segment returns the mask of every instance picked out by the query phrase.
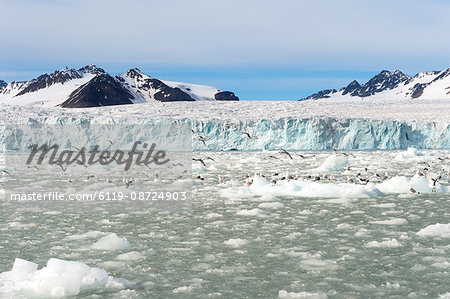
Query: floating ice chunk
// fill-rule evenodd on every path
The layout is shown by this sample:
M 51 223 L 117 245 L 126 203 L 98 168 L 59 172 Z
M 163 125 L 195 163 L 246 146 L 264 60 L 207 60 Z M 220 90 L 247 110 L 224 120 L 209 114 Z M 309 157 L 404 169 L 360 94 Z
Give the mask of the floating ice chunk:
M 400 287 L 400 284 L 398 283 L 394 283 L 386 282 L 386 288 L 397 289 L 401 288 Z
M 264 213 L 264 211 L 258 208 L 253 209 L 247 210 L 245 209 L 241 210 L 236 213 L 236 215 L 243 216 L 254 216 L 263 215 Z
M 385 220 L 374 221 L 370 221 L 370 223 L 374 224 L 387 225 L 400 225 L 407 224 L 408 222 L 406 219 L 402 218 L 395 218 L 391 219 Z
M 425 176 L 420 176 L 416 174 L 409 180 L 403 176 L 397 176 L 389 179 L 382 183 L 376 185 L 377 189 L 385 193 L 404 193 L 406 194 L 410 193 L 410 188 L 412 188 L 416 191 L 420 193 L 430 193 L 432 192 L 445 193 L 450 191 L 448 187 L 442 186 L 438 182 L 434 188 L 434 190 L 428 180 Z
M 281 298 L 298 298 L 317 299 L 326 299 L 328 295 L 324 294 L 317 293 L 301 292 L 289 292 L 285 290 L 280 290 L 278 294 L 278 297 Z
M 371 248 L 384 248 L 382 247 L 390 248 L 399 247 L 403 245 L 394 238 L 393 238 L 389 240 L 380 241 L 382 242 L 374 241 L 370 242 L 366 244 L 366 247 Z
M 96 231 L 89 231 L 89 232 L 82 234 L 77 234 L 65 237 L 65 238 L 63 239 L 72 241 L 75 240 L 81 240 L 93 238 L 97 238 L 103 234 L 102 232 Z
M 416 233 L 418 236 L 427 237 L 435 237 L 446 238 L 450 238 L 450 223 L 448 224 L 441 224 L 437 223 L 439 224 L 430 225 Z
M 282 203 L 278 202 L 265 202 L 258 205 L 258 208 L 269 209 L 279 209 L 284 208 L 284 205 Z
M 37 270 L 38 268 L 38 264 L 24 260 L 25 259 L 16 258 L 14 263 L 13 265 L 12 272 L 29 273 L 31 273 Z
M 206 218 L 211 219 L 223 217 L 223 215 L 220 215 L 222 214 L 211 212 L 213 213 L 208 213 L 206 216 Z
M 401 152 L 395 156 L 395 160 L 404 160 L 404 159 L 413 157 L 422 156 L 423 154 L 415 148 L 410 147 L 405 151 Z
M 136 251 L 132 251 L 132 252 L 125 253 L 117 256 L 118 261 L 119 260 L 130 261 L 139 260 L 145 258 L 143 255 Z
M 355 234 L 356 237 L 365 237 L 369 236 L 369 232 L 368 230 L 364 228 L 360 228 Z
M 395 203 L 385 203 L 381 204 L 377 204 L 371 205 L 371 207 L 380 208 L 394 208 L 396 207 Z
M 172 292 L 176 294 L 179 293 L 186 293 L 190 292 L 195 288 L 192 286 L 181 286 L 183 287 L 179 287 L 173 290 Z
M 103 270 L 98 268 L 92 267 L 80 262 L 68 261 L 52 258 L 47 262 L 47 266 L 37 271 L 37 264 L 20 259 L 16 259 L 12 271 L 0 273 L 0 297 L 52 297 L 75 296 L 84 290 L 92 290 L 108 288 L 109 283 L 120 282 L 109 275 Z
M 311 271 L 333 271 L 338 269 L 339 267 L 337 263 L 335 261 L 331 260 L 310 259 L 305 259 L 307 260 L 301 260 L 300 265 L 303 269 Z
M 345 156 L 331 155 L 332 156 L 328 156 L 324 163 L 320 166 L 317 170 L 325 172 L 332 172 L 343 171 L 346 167 L 348 164 L 348 160 Z
M 101 250 L 115 250 L 126 249 L 130 247 L 130 245 L 126 238 L 117 236 L 115 233 L 113 233 L 101 238 L 91 246 L 91 248 Z
M 385 193 L 409 193 L 408 180 L 406 177 L 402 176 L 397 176 L 389 179 L 379 184 L 377 184 L 377 188 L 381 191 Z
M 439 295 L 439 299 L 450 299 L 450 292 L 443 294 L 441 294 Z
M 248 244 L 248 240 L 237 238 L 235 239 L 230 239 L 226 241 L 224 241 L 224 244 L 234 247 L 240 247 L 240 246 Z

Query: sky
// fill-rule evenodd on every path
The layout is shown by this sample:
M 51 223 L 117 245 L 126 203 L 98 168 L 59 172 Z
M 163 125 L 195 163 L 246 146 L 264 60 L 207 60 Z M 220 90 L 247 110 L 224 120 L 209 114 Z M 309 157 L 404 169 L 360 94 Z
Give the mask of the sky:
M 233 90 L 242 100 L 297 100 L 322 89 L 343 87 L 354 79 L 363 83 L 382 70 L 400 70 L 411 75 L 427 70 L 439 70 L 450 67 L 450 17 L 450 1 L 444 0 L 229 0 L 40 0 L 0 0 L 0 78 L 6 81 L 31 79 L 40 74 L 67 67 L 78 68 L 90 63 L 98 65 L 111 74 L 119 74 L 135 66 L 149 75 L 160 79 L 210 85 L 223 90 Z

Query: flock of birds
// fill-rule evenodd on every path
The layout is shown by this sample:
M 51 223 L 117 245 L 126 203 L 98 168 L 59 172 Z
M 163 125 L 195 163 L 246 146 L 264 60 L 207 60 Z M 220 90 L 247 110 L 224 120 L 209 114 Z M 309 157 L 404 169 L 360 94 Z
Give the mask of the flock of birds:
M 352 166 L 348 164 L 345 170 L 336 176 L 332 174 L 317 174 L 313 175 L 309 174 L 299 175 L 300 174 L 293 175 L 288 172 L 274 172 L 271 174 L 267 174 L 260 172 L 254 174 L 266 179 L 272 186 L 276 186 L 278 181 L 305 180 L 316 182 L 342 183 L 366 185 L 370 182 L 377 183 L 381 183 L 391 178 L 386 171 L 383 173 L 368 169 L 368 167 L 364 167 Z M 450 157 L 437 157 L 433 162 L 417 162 L 417 168 L 416 175 L 420 177 L 425 177 L 427 180 L 432 192 L 435 192 L 438 183 L 450 183 L 450 170 L 445 169 L 442 165 L 444 161 L 450 161 Z M 314 158 L 317 154 L 302 154 L 295 152 L 289 152 L 281 147 L 277 154 L 270 154 L 267 159 L 286 159 L 293 160 L 298 158 L 302 159 L 309 159 Z M 207 167 L 206 161 L 210 160 L 215 163 L 214 159 L 209 156 L 205 158 L 193 158 L 193 162 L 201 163 L 203 167 Z M 242 176 L 245 185 L 250 186 L 253 184 L 253 174 L 246 174 Z M 332 154 L 345 156 L 347 158 L 356 158 L 353 153 L 348 153 L 334 149 Z M 225 184 L 224 176 L 218 174 L 218 184 Z M 198 172 L 195 177 L 199 180 L 205 180 L 204 176 Z M 409 191 L 412 193 L 421 194 L 410 186 Z
M 390 178 L 387 172 L 383 174 L 376 171 L 369 170 L 367 167 L 352 166 L 348 164 L 345 171 L 341 173 L 339 177 L 329 174 L 320 175 L 320 174 L 291 175 L 287 172 L 282 173 L 276 172 L 271 174 L 255 173 L 259 176 L 266 179 L 273 186 L 277 185 L 277 182 L 287 180 L 307 180 L 317 182 L 324 182 L 357 184 L 366 185 L 370 182 L 376 183 L 380 183 Z M 416 173 L 416 175 L 425 177 L 428 181 L 430 187 L 434 192 L 438 183 L 445 180 L 450 181 L 450 171 L 440 167 L 450 157 L 437 157 L 435 161 L 429 162 L 418 162 L 419 168 Z M 303 154 L 296 152 L 289 152 L 281 147 L 277 154 L 273 153 L 267 156 L 270 159 L 275 159 L 279 160 L 286 159 L 292 160 L 297 159 L 310 159 L 316 157 L 313 153 Z M 193 163 L 199 163 L 206 168 L 208 163 L 216 163 L 215 159 L 209 156 L 202 158 L 192 158 Z M 347 158 L 356 158 L 353 153 L 348 153 L 334 149 L 332 154 L 345 156 Z M 134 184 L 135 178 L 123 178 L 122 182 L 126 189 Z M 249 174 L 243 175 L 244 182 L 247 186 L 251 186 L 253 182 L 253 176 Z M 56 161 L 56 165 L 65 173 L 68 168 L 64 161 Z M 206 140 L 210 138 L 197 134 L 194 138 L 200 141 L 206 146 Z M 71 167 L 81 166 L 86 168 L 90 167 L 85 162 L 78 160 Z M 253 135 L 248 132 L 241 132 L 247 139 L 258 139 L 258 137 Z M 84 181 L 99 180 L 95 175 L 87 175 Z M 1 176 L 7 175 L 11 177 L 12 173 L 5 169 L 0 169 Z M 203 175 L 199 173 L 193 176 L 195 179 L 203 181 L 205 179 Z M 225 180 L 222 175 L 218 175 L 218 184 L 224 184 Z M 159 174 L 154 173 L 154 182 L 160 181 Z M 180 163 L 172 163 L 172 167 L 181 166 L 185 166 Z M 35 165 L 31 166 L 27 166 L 39 171 L 39 167 Z M 410 193 L 419 193 L 411 187 L 410 188 Z M 236 124 L 229 124 L 227 125 L 237 129 Z M 106 178 L 106 182 L 113 183 L 110 178 Z M 67 182 L 72 183 L 74 179 L 68 178 Z M 144 164 L 140 166 L 147 166 L 150 170 L 150 165 Z M 80 151 L 78 147 L 73 147 L 77 150 Z M 113 142 L 108 140 L 111 146 Z M 101 156 L 100 159 L 107 159 Z M 344 182 L 341 178 L 346 178 Z M 195 134 L 195 130 L 191 131 Z M 184 173 L 188 172 L 185 169 Z

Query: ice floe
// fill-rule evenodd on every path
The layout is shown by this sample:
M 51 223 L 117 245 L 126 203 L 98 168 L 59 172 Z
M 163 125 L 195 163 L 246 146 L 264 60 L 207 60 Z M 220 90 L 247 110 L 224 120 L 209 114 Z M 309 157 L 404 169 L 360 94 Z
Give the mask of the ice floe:
M 435 237 L 446 238 L 450 238 L 450 223 L 448 224 L 442 224 L 436 223 L 438 224 L 430 225 L 416 233 L 418 236 L 427 237 Z
M 125 237 L 120 237 L 115 234 L 116 233 L 112 233 L 108 235 L 101 238 L 91 246 L 91 248 L 101 250 L 117 250 L 126 249 L 131 247 L 130 244 Z
M 117 288 L 124 288 L 126 283 L 108 275 L 106 271 L 95 267 L 91 267 L 81 262 L 60 260 L 55 258 L 49 259 L 46 266 L 38 271 L 38 264 L 18 258 L 17 257 L 11 271 L 0 273 L 0 297 L 4 298 L 37 297 L 54 297 L 75 296 L 86 290 L 102 290 L 110 287 Z

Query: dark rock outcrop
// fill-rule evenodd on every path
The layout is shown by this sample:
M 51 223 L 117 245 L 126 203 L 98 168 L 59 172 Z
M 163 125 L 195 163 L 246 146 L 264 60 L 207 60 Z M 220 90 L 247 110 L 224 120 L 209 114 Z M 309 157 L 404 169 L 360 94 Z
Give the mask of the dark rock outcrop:
M 428 83 L 424 83 L 422 84 L 419 83 L 415 84 L 411 91 L 411 98 L 415 99 L 420 97 L 423 93 L 424 89 L 429 85 Z
M 138 86 L 140 90 L 146 92 L 150 92 L 150 90 L 158 90 L 153 94 L 154 99 L 163 102 L 188 101 L 195 101 L 191 96 L 179 88 L 177 87 L 170 87 L 160 80 L 146 76 L 137 68 L 129 69 L 125 74 L 126 76 L 134 79 L 138 82 Z M 124 81 L 123 77 L 120 79 L 123 83 Z
M 1 89 L 7 86 L 7 83 L 5 81 L 1 80 L 0 81 L 0 89 Z
M 355 80 L 354 80 L 346 87 L 344 89 L 342 94 L 345 95 L 350 93 L 351 94 L 357 91 L 361 88 L 361 85 Z
M 88 82 L 80 87 L 70 94 L 68 99 L 59 106 L 64 108 L 82 108 L 106 106 L 132 104 L 133 95 L 114 78 L 107 74 L 98 75 Z
M 384 70 L 372 78 L 358 90 L 355 96 L 363 97 L 367 97 L 383 91 L 392 89 L 396 87 L 400 84 L 409 82 L 412 78 L 397 70 L 391 73 L 391 72 Z
M 179 88 L 173 88 L 169 87 L 160 81 L 163 85 L 161 86 L 160 91 L 154 94 L 154 99 L 163 102 L 187 101 L 196 101 L 193 99 L 186 93 Z
M 233 92 L 227 91 L 223 91 L 216 93 L 214 96 L 215 99 L 219 101 L 239 101 L 239 99 Z
M 310 96 L 306 98 L 300 99 L 303 100 L 315 100 L 325 98 L 330 98 L 331 94 L 335 93 L 338 91 L 335 89 L 326 89 L 328 90 L 323 90 Z

